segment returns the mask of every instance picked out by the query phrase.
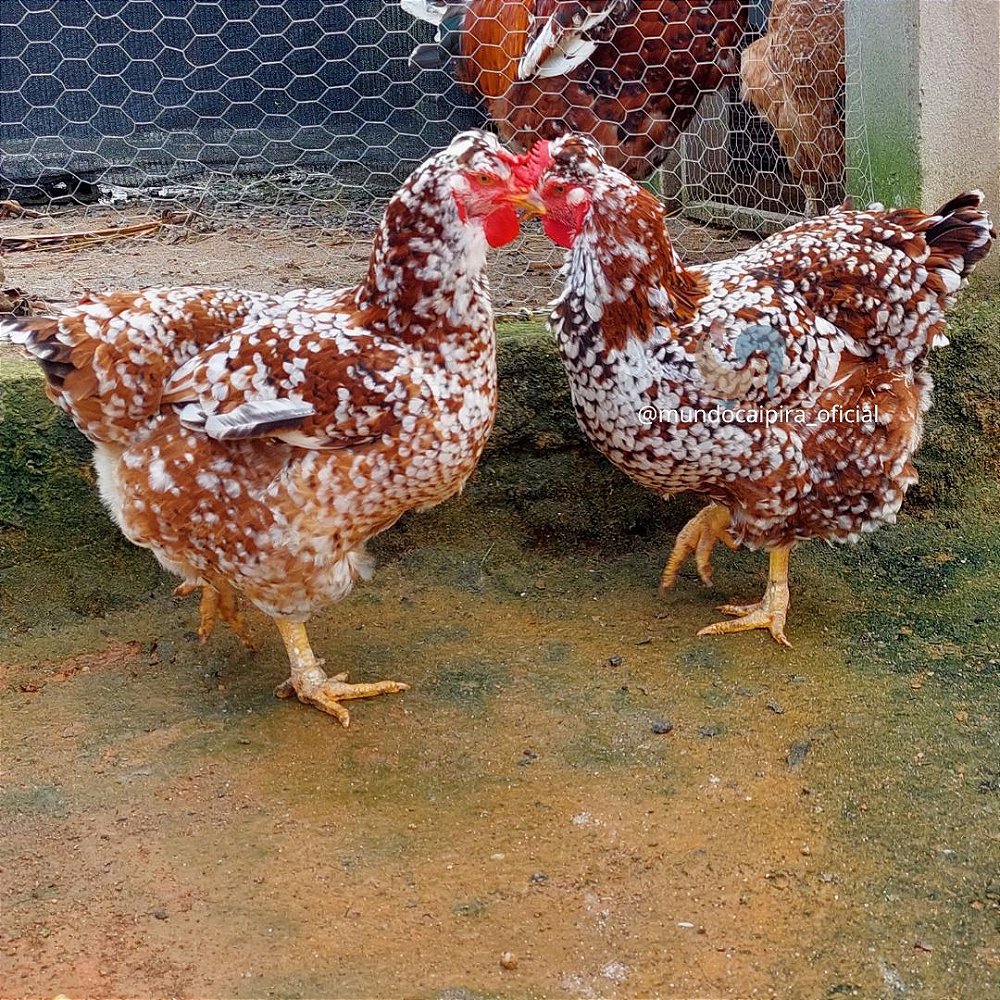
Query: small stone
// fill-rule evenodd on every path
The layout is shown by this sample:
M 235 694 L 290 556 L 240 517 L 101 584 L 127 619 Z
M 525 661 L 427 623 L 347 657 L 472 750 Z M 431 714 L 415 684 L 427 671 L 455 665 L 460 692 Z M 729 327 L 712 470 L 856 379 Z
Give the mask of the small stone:
M 667 720 L 660 719 L 656 719 L 651 722 L 650 729 L 655 734 L 667 734 L 673 731 L 674 727 L 673 723 Z
M 698 734 L 704 738 L 712 738 L 721 734 L 723 730 L 721 726 L 717 725 L 706 725 L 698 728 Z
M 779 703 L 772 699 L 771 699 L 766 702 L 766 708 L 770 711 L 776 714 L 784 714 L 785 710 Z
M 543 884 L 548 881 L 548 876 L 544 872 L 536 871 L 530 877 L 530 882 L 534 884 Z
M 164 907 L 160 906 L 155 908 L 151 911 L 151 915 L 156 919 L 161 920 L 167 920 L 169 915 L 167 910 Z
M 636 641 L 636 645 L 639 646 L 649 645 L 653 642 L 653 638 L 650 636 L 648 636 Z
M 500 958 L 500 965 L 504 970 L 511 971 L 516 970 L 519 964 L 517 956 L 512 951 L 504 951 Z
M 801 740 L 793 743 L 789 748 L 787 755 L 787 765 L 789 769 L 795 770 L 801 767 L 812 748 L 812 740 Z
M 623 661 L 623 657 L 620 655 L 613 655 L 606 660 L 608 667 L 616 668 L 622 665 Z

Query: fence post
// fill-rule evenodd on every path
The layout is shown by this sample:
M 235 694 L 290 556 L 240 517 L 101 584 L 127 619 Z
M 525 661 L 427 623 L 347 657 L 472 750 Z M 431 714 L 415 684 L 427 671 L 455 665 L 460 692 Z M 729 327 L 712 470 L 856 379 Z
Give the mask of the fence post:
M 930 211 L 960 191 L 974 186 L 984 190 L 993 217 L 1000 217 L 1000 1 L 989 0 L 846 0 L 848 188 L 861 203 L 871 196 L 889 205 L 918 205 Z M 985 263 L 985 270 L 1000 275 L 1000 254 L 994 253 Z

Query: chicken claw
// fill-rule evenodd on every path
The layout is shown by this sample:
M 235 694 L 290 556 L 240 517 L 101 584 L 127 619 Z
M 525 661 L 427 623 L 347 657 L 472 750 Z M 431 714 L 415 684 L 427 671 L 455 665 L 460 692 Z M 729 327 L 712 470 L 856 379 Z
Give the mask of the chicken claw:
M 667 563 L 661 575 L 660 586 L 661 593 L 671 588 L 676 582 L 680 567 L 693 551 L 699 576 L 705 586 L 711 586 L 713 571 L 711 556 L 715 544 L 721 542 L 734 552 L 739 546 L 728 530 L 730 515 L 726 507 L 713 503 L 705 507 L 682 528 L 678 535 Z
M 334 716 L 345 729 L 350 723 L 350 714 L 340 701 L 397 693 L 410 689 L 408 684 L 392 680 L 352 684 L 347 682 L 347 672 L 329 677 L 321 668 L 311 648 L 304 624 L 275 619 L 276 624 L 285 644 L 291 665 L 291 675 L 274 690 L 278 698 L 290 698 L 294 693 L 302 703 L 310 704 Z
M 214 585 L 197 583 L 186 581 L 175 588 L 172 594 L 177 597 L 187 596 L 200 586 L 201 598 L 199 609 L 200 620 L 198 630 L 199 644 L 204 645 L 213 632 L 219 617 L 225 622 L 247 651 L 256 651 L 258 645 L 247 625 L 243 613 L 239 608 L 235 589 L 223 579 Z
M 768 628 L 776 641 L 787 647 L 792 646 L 784 634 L 784 629 L 789 601 L 788 574 L 789 546 L 783 546 L 771 551 L 768 587 L 762 601 L 747 605 L 722 605 L 717 609 L 724 613 L 735 616 L 734 620 L 722 621 L 703 628 L 696 634 L 700 636 L 725 634 L 763 628 Z

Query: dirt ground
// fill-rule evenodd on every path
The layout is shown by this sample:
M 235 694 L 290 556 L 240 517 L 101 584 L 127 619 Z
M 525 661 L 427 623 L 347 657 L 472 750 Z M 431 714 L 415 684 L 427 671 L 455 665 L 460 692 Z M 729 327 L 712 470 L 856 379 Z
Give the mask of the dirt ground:
M 324 228 L 267 217 L 252 224 L 224 226 L 201 220 L 166 226 L 147 237 L 93 241 L 89 245 L 68 241 L 65 249 L 13 252 L 5 258 L 3 286 L 18 288 L 33 296 L 54 300 L 71 300 L 89 289 L 144 287 L 159 284 L 222 284 L 276 291 L 297 287 L 340 287 L 358 281 L 366 270 L 371 248 L 372 220 L 360 213 L 348 220 L 333 220 Z M 521 239 L 493 256 L 492 279 L 494 303 L 498 315 L 517 315 L 523 310 L 541 311 L 558 291 L 558 272 L 565 252 L 553 246 L 534 223 L 527 225 Z M 99 207 L 85 209 L 68 207 L 41 218 L 0 220 L 0 239 L 16 243 L 49 238 L 54 234 L 75 234 L 157 220 L 158 216 Z M 751 239 L 676 218 L 671 227 L 686 260 L 694 263 L 721 257 L 753 243 Z
M 419 517 L 386 536 L 376 579 L 312 625 L 315 648 L 356 680 L 392 677 L 412 684 L 410 692 L 354 705 L 349 731 L 313 709 L 271 695 L 288 668 L 277 637 L 263 617 L 253 618 L 262 649 L 249 655 L 223 629 L 205 646 L 195 642 L 196 603 L 171 599 L 171 584 L 144 555 L 66 551 L 107 586 L 70 603 L 58 594 L 59 561 L 10 573 L 21 609 L 0 650 L 2 723 L 0 995 L 6 998 L 219 997 L 569 997 L 987 998 L 1000 992 L 1000 536 L 991 522 L 908 522 L 851 551 L 812 546 L 794 557 L 789 652 L 762 634 L 696 640 L 720 600 L 756 598 L 765 583 L 762 556 L 722 553 L 714 592 L 700 589 L 690 572 L 666 600 L 654 588 L 669 536 L 622 553 L 593 548 L 558 554 L 522 549 L 505 538 L 503 521 L 485 516 L 466 537 L 424 541 Z M 326 236 L 233 230 L 180 240 L 123 241 L 69 253 L 14 253 L 5 260 L 6 285 L 58 299 L 91 287 L 187 281 L 278 287 L 351 280 L 366 259 L 357 241 L 332 253 Z M 127 577 L 130 599 L 110 599 Z

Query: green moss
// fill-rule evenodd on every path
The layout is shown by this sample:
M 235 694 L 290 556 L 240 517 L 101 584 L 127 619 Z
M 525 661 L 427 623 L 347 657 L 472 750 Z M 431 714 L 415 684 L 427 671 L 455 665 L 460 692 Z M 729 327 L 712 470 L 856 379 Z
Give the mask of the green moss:
M 511 673 L 508 665 L 481 658 L 450 663 L 429 680 L 425 687 L 428 695 L 459 707 L 468 713 L 480 714 L 487 700 L 498 695 L 511 679 Z
M 924 443 L 916 459 L 921 482 L 908 496 L 908 507 L 951 507 L 984 497 L 995 496 L 997 480 L 1000 476 L 1000 294 L 987 295 L 984 281 L 963 298 L 951 317 L 949 328 L 950 347 L 932 352 L 932 370 L 935 381 L 934 404 L 927 417 Z
M 910 521 L 881 532 L 856 547 L 839 549 L 834 559 L 852 585 L 860 610 L 844 618 L 852 665 L 862 669 L 888 669 L 904 673 L 932 670 L 940 676 L 1000 679 L 1000 579 L 994 569 L 1000 562 L 1000 529 L 988 512 L 968 512 L 959 526 Z
M 615 555 L 616 565 L 630 553 L 662 546 L 700 503 L 695 497 L 665 502 L 616 471 L 586 442 L 575 423 L 565 371 L 542 322 L 503 325 L 498 355 L 501 392 L 496 427 L 484 459 L 463 495 L 425 513 L 410 515 L 375 544 L 379 560 L 437 557 L 439 578 L 464 590 L 516 597 L 532 587 L 548 556 L 586 546 Z M 88 443 L 44 397 L 40 378 L 33 366 L 3 362 L 0 448 L 5 460 L 0 482 L 0 584 L 10 599 L 0 598 L 0 623 L 19 629 L 59 616 L 100 614 L 112 608 L 133 606 L 172 584 L 151 557 L 124 541 L 97 499 Z M 964 298 L 951 320 L 952 347 L 934 353 L 935 405 L 928 418 L 925 445 L 917 459 L 922 481 L 908 499 L 906 510 L 925 515 L 931 510 L 947 525 L 960 525 L 966 509 L 991 502 L 1000 470 L 1000 296 L 983 282 Z M 873 558 L 895 533 L 880 532 L 874 548 L 857 550 Z

